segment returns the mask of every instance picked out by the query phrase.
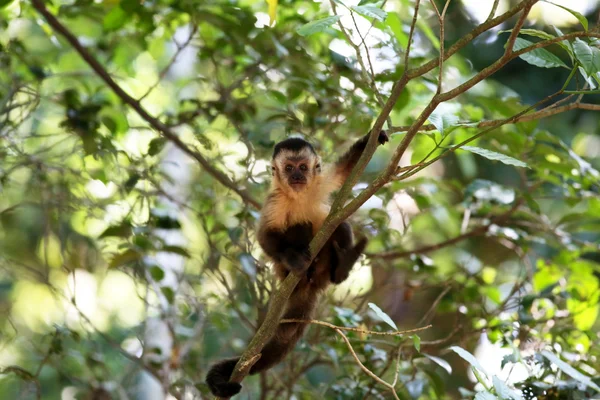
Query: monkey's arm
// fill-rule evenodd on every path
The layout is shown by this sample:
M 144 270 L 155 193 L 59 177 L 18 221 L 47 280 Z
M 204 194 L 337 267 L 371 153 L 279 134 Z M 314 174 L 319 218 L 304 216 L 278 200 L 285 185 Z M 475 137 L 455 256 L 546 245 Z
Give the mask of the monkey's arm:
M 335 174 L 336 183 L 341 186 L 345 182 L 351 171 L 358 161 L 363 152 L 366 147 L 370 134 L 370 132 L 355 142 L 346 153 L 339 158 L 335 164 L 334 172 Z M 383 130 L 379 132 L 378 143 L 382 145 L 389 140 L 387 133 Z
M 264 252 L 276 262 L 284 265 L 289 271 L 302 272 L 308 267 L 311 258 L 308 246 L 312 238 L 312 223 L 294 225 L 283 231 L 262 226 L 260 227 L 258 235 L 258 241 Z

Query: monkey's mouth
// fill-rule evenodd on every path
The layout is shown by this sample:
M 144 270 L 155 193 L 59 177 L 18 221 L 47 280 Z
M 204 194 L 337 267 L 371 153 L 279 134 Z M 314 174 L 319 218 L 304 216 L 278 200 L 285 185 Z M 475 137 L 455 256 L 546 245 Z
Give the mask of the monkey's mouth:
M 302 190 L 303 188 L 306 184 L 306 182 L 293 182 L 289 183 L 290 187 L 297 191 Z

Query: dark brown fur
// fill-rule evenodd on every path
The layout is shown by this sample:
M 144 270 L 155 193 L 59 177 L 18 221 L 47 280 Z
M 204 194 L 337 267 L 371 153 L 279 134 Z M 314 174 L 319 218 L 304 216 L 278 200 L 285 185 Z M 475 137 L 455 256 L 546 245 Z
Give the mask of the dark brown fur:
M 329 211 L 329 196 L 342 185 L 359 159 L 366 146 L 368 134 L 357 141 L 331 168 L 322 170 L 320 159 L 309 144 L 301 139 L 289 139 L 278 144 L 275 148 L 272 162 L 273 178 L 271 191 L 262 210 L 257 236 L 262 249 L 274 261 L 274 270 L 278 279 L 282 280 L 291 272 L 301 274 L 302 278 L 289 299 L 283 319 L 311 319 L 320 293 L 332 283 L 337 284 L 344 281 L 366 245 L 365 238 L 353 245 L 352 229 L 347 221 L 340 224 L 323 248 L 310 264 L 309 243 L 323 223 Z M 278 363 L 291 351 L 302 336 L 306 327 L 304 323 L 281 323 L 273 337 L 262 350 L 261 357 L 251 369 L 251 375 L 266 370 Z M 223 397 L 229 397 L 238 393 L 242 385 L 228 382 L 238 358 L 221 361 L 213 366 L 207 376 L 207 382 L 213 394 Z M 384 144 L 389 139 L 383 130 L 379 136 L 379 143 Z

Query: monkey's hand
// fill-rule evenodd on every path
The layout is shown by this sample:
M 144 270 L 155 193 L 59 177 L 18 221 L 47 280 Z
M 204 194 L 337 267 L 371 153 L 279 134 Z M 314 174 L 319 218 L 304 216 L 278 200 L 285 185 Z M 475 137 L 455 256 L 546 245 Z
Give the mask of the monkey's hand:
M 385 143 L 389 141 L 389 137 L 386 131 L 385 130 L 381 130 L 378 137 L 378 142 L 380 145 L 384 145 Z
M 284 252 L 283 257 L 283 262 L 285 266 L 288 270 L 297 274 L 301 274 L 305 272 L 308 268 L 310 264 L 311 259 L 311 255 L 309 250 L 307 249 L 299 251 L 295 249 L 291 248 L 287 248 Z

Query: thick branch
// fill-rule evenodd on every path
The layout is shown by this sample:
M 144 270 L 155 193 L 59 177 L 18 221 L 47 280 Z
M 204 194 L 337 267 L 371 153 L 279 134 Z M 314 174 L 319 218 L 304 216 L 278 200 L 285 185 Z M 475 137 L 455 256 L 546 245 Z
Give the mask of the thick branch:
M 141 105 L 142 104 L 124 91 L 112 78 L 105 69 L 64 25 L 53 15 L 48 11 L 44 4 L 43 0 L 32 0 L 33 7 L 42 15 L 53 29 L 62 35 L 77 52 L 96 73 L 113 91 L 122 101 L 134 109 L 144 120 L 178 148 L 191 157 L 200 163 L 205 170 L 224 186 L 232 190 L 236 193 L 247 203 L 256 208 L 260 208 L 260 203 L 256 200 L 245 190 L 238 187 L 229 177 L 209 163 L 201 154 L 187 146 L 180 138 L 158 119 L 149 114 Z

